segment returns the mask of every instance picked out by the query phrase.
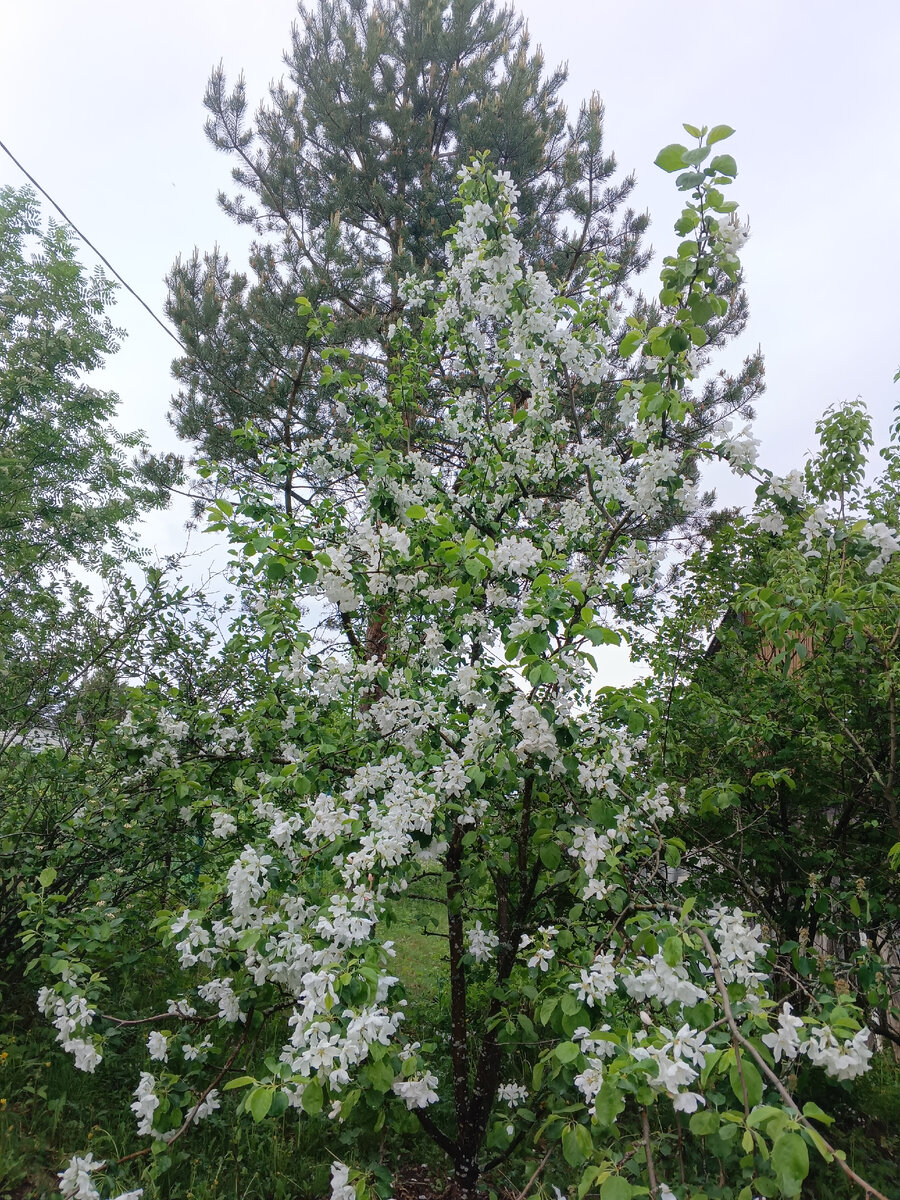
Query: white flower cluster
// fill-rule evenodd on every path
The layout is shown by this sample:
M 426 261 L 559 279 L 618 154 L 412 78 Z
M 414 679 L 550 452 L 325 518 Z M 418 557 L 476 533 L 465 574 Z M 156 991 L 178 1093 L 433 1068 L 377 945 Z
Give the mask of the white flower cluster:
M 356 1200 L 356 1187 L 349 1183 L 349 1167 L 339 1160 L 333 1163 L 331 1169 L 331 1200 Z
M 100 1193 L 93 1181 L 92 1174 L 105 1169 L 106 1162 L 94 1160 L 92 1153 L 85 1156 L 72 1156 L 66 1170 L 59 1173 L 59 1188 L 66 1200 L 101 1200 Z M 143 1194 L 143 1188 L 119 1194 L 114 1200 L 138 1200 Z
M 213 818 L 213 827 L 211 833 L 212 838 L 225 839 L 237 832 L 237 822 L 232 814 L 222 809 L 215 809 L 212 814 Z
M 147 1044 L 148 1054 L 151 1060 L 166 1062 L 168 1061 L 168 1039 L 163 1033 L 154 1030 L 148 1035 Z
M 554 759 L 560 754 L 556 736 L 548 721 L 535 706 L 520 693 L 513 698 L 509 712 L 513 728 L 521 736 L 514 750 L 520 759 L 524 759 L 530 756 L 541 755 Z
M 514 536 L 507 536 L 497 543 L 490 556 L 494 571 L 499 574 L 522 575 L 540 563 L 542 558 L 541 550 L 528 540 Z
M 658 1033 L 665 1039 L 661 1046 L 647 1045 L 648 1030 L 643 1030 L 636 1037 L 637 1044 L 631 1047 L 631 1056 L 638 1061 L 653 1061 L 658 1071 L 648 1079 L 652 1088 L 666 1092 L 672 1100 L 674 1109 L 679 1112 L 692 1113 L 700 1106 L 705 1105 L 705 1099 L 698 1093 L 687 1090 L 698 1077 L 707 1055 L 713 1052 L 714 1046 L 707 1044 L 705 1032 L 695 1030 L 689 1024 L 684 1024 L 674 1033 L 668 1028 L 661 1026 Z
M 802 527 L 802 539 L 800 545 L 801 554 L 809 558 L 821 558 L 821 553 L 814 545 L 815 540 L 826 534 L 826 548 L 831 551 L 835 549 L 834 522 L 825 505 L 817 505 L 807 516 Z
M 622 984 L 630 996 L 637 1001 L 655 999 L 665 1006 L 677 1004 L 683 1007 L 691 1007 L 708 999 L 707 992 L 696 985 L 690 979 L 686 968 L 681 962 L 672 967 L 666 963 L 661 952 L 649 959 L 640 955 L 636 961 L 643 966 L 637 975 L 625 969 L 621 976 Z
M 134 1093 L 135 1099 L 130 1107 L 137 1120 L 137 1131 L 140 1136 L 148 1136 L 153 1135 L 153 1116 L 161 1101 L 155 1093 L 156 1080 L 153 1074 L 146 1072 L 141 1072 L 139 1082 Z
M 761 532 L 769 533 L 779 536 L 785 533 L 787 526 L 784 516 L 780 512 L 773 510 L 755 512 L 752 519 Z
M 738 254 L 749 238 L 749 230 L 740 224 L 733 214 L 719 219 L 717 225 L 717 236 L 723 260 L 730 263 L 738 263 Z
M 861 1029 L 849 1040 L 839 1041 L 834 1032 L 827 1024 L 810 1026 L 806 1040 L 801 1040 L 800 1033 L 805 1023 L 802 1018 L 794 1016 L 790 1004 L 785 1002 L 779 1014 L 777 1030 L 764 1035 L 761 1040 L 772 1050 L 775 1061 L 779 1062 L 782 1057 L 793 1060 L 803 1052 L 814 1065 L 822 1067 L 828 1075 L 839 1080 L 851 1080 L 866 1072 L 873 1052 L 868 1044 L 871 1035 L 868 1028 Z
M 537 969 L 544 973 L 548 972 L 551 963 L 555 956 L 555 950 L 550 943 L 556 936 L 558 932 L 557 928 L 553 926 L 540 926 L 537 931 L 538 936 L 543 939 L 543 946 L 537 946 L 527 960 L 526 964 L 529 969 Z M 534 944 L 534 938 L 527 934 L 522 934 L 519 946 L 520 951 L 529 948 Z
M 872 575 L 880 574 L 893 554 L 900 552 L 900 543 L 895 535 L 884 522 L 866 523 L 863 529 L 863 535 L 878 551 L 878 555 L 866 567 L 867 574 Z
M 603 1062 L 606 1058 L 613 1057 L 619 1049 L 617 1041 L 595 1036 L 587 1027 L 578 1027 L 571 1036 L 579 1044 L 579 1048 L 586 1061 L 585 1069 L 575 1077 L 574 1083 L 584 1098 L 587 1105 L 592 1105 L 603 1084 L 604 1072 Z M 601 1034 L 609 1032 L 609 1026 L 605 1025 L 600 1029 Z
M 38 993 L 37 1005 L 41 1013 L 49 1019 L 57 1030 L 57 1040 L 65 1051 L 73 1055 L 76 1068 L 91 1074 L 103 1058 L 94 1041 L 75 1035 L 84 1033 L 93 1021 L 95 1010 L 91 1009 L 83 996 L 74 993 L 67 999 L 52 989 L 43 986 Z
M 758 456 L 759 440 L 753 436 L 749 425 L 744 425 L 737 433 L 732 433 L 732 423 L 726 419 L 717 426 L 716 433 L 723 435 L 723 439 L 718 446 L 718 451 L 731 465 L 737 471 L 745 471 L 756 463 Z
M 666 820 L 674 814 L 674 808 L 668 796 L 666 785 L 660 785 L 654 790 L 639 797 L 633 809 L 625 804 L 616 816 L 614 825 L 599 833 L 591 826 L 578 825 L 573 828 L 573 842 L 568 854 L 578 859 L 587 879 L 587 884 L 582 894 L 584 900 L 604 901 L 609 889 L 599 874 L 610 858 L 620 849 L 646 837 L 649 826 L 656 822 Z M 579 767 L 579 778 L 586 773 Z M 607 781 L 607 792 L 612 789 Z
M 522 1085 L 514 1083 L 507 1083 L 501 1085 L 498 1089 L 498 1099 L 512 1108 L 516 1108 L 524 1104 L 527 1100 L 528 1096 L 528 1089 Z
M 762 930 L 759 924 L 749 926 L 741 909 L 718 907 L 709 912 L 709 921 L 714 930 L 723 977 L 726 984 L 737 982 L 752 990 L 761 982 L 767 978 L 767 974 L 756 969 L 757 960 L 767 953 L 768 947 L 760 938 Z
M 198 987 L 198 993 L 201 998 L 209 1003 L 217 1004 L 220 1018 L 228 1023 L 242 1022 L 246 1020 L 246 1014 L 240 1011 L 239 1000 L 231 986 L 232 981 L 230 977 L 223 979 L 213 979 Z
M 769 481 L 769 489 L 772 495 L 785 500 L 797 499 L 802 501 L 805 497 L 805 481 L 801 471 L 794 469 L 784 477 L 772 475 Z
M 406 1103 L 407 1109 L 424 1108 L 431 1104 L 435 1103 L 440 1099 L 436 1090 L 439 1078 L 427 1071 L 420 1075 L 416 1075 L 409 1078 L 395 1080 L 391 1089 Z
M 499 944 L 499 937 L 494 933 L 482 928 L 481 920 L 477 920 L 473 928 L 467 930 L 465 936 L 469 950 L 476 962 L 481 963 L 489 962 L 494 956 L 494 952 Z
M 589 969 L 581 968 L 579 980 L 570 984 L 569 988 L 576 993 L 579 1000 L 591 1007 L 596 1004 L 602 1006 L 616 988 L 615 960 L 612 954 L 598 952 Z

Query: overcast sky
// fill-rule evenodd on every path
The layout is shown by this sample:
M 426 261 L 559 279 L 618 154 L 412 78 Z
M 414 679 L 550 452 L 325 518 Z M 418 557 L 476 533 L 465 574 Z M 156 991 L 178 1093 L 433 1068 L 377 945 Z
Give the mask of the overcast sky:
M 670 178 L 651 165 L 660 146 L 683 138 L 681 122 L 731 124 L 738 132 L 728 145 L 741 170 L 732 192 L 751 222 L 752 238 L 743 255 L 753 314 L 742 352 L 761 344 L 767 360 L 768 391 L 758 408 L 763 463 L 783 473 L 803 461 L 818 416 L 830 403 L 861 395 L 871 409 L 881 436 L 900 391 L 891 378 L 899 363 L 897 284 L 900 274 L 900 68 L 900 4 L 895 0 L 697 0 L 685 4 L 668 0 L 518 0 L 535 42 L 543 46 L 549 67 L 568 62 L 570 109 L 595 90 L 605 100 L 607 140 L 623 169 L 638 172 L 637 206 L 652 212 L 651 242 L 665 253 L 680 203 Z M 228 182 L 229 161 L 205 142 L 202 98 L 209 71 L 221 58 L 231 79 L 243 70 L 254 99 L 284 70 L 281 59 L 296 12 L 295 0 L 157 0 L 152 4 L 110 0 L 0 0 L 0 138 L 155 310 L 163 312 L 165 273 L 177 255 L 218 242 L 240 260 L 247 238 L 216 209 L 215 192 Z M 166 419 L 174 345 L 129 296 L 122 292 L 114 316 L 129 336 L 102 381 L 122 395 L 122 428 L 144 427 L 155 449 L 178 449 Z M 184 546 L 183 514 L 153 517 L 147 536 L 165 553 Z M 0 153 L 0 184 L 24 182 L 14 165 Z

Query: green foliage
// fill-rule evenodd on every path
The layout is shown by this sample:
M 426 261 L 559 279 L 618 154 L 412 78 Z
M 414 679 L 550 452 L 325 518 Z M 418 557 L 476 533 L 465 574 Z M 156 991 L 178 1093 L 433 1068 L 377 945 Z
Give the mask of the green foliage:
M 733 913 L 749 955 L 743 963 L 709 902 L 745 900 L 715 856 L 716 837 L 759 799 L 811 801 L 791 762 L 758 753 L 766 695 L 748 732 L 702 672 L 698 622 L 724 600 L 753 615 L 757 649 L 727 641 L 782 685 L 805 678 L 804 737 L 819 692 L 838 725 L 820 735 L 819 760 L 844 782 L 855 750 L 865 762 L 862 810 L 878 801 L 890 816 L 892 787 L 850 680 L 863 669 L 881 700 L 894 696 L 887 601 L 900 591 L 880 564 L 896 509 L 896 454 L 861 512 L 857 412 L 834 414 L 823 423 L 823 463 L 811 469 L 809 491 L 841 506 L 833 559 L 797 562 L 806 511 L 785 482 L 764 478 L 760 493 L 789 531 L 779 544 L 742 525 L 686 567 L 681 603 L 704 597 L 702 614 L 673 613 L 656 648 L 659 677 L 642 691 L 591 694 L 592 652 L 654 612 L 656 595 L 635 581 L 650 538 L 685 516 L 683 495 L 702 454 L 747 456 L 739 438 L 715 443 L 703 422 L 725 393 L 691 397 L 697 352 L 740 318 L 737 253 L 743 235 L 721 190 L 737 172 L 731 156 L 709 154 L 732 130 L 686 127 L 697 148 L 668 147 L 659 158 L 687 197 L 657 303 L 616 324 L 616 268 L 595 254 L 573 292 L 508 268 L 515 216 L 484 156 L 464 176 L 457 251 L 471 253 L 463 288 L 449 271 L 421 316 L 385 309 L 384 358 L 365 365 L 355 352 L 364 329 L 327 290 L 291 307 L 311 387 L 294 377 L 290 394 L 330 435 L 313 445 L 288 433 L 263 485 L 247 478 L 271 451 L 271 429 L 244 432 L 238 472 L 204 467 L 219 495 L 210 528 L 228 533 L 242 611 L 220 639 L 211 612 L 154 576 L 146 598 L 124 587 L 105 676 L 68 696 L 64 672 L 43 711 L 55 732 L 49 745 L 10 743 L 0 765 L 14 824 L 0 829 L 12 902 L 22 905 L 19 964 L 42 965 L 43 1011 L 82 998 L 97 1012 L 83 1032 L 123 1085 L 112 1099 L 93 1078 L 70 1103 L 71 1074 L 50 1081 L 34 1068 L 47 1031 L 6 1052 L 18 1097 L 0 1123 L 12 1184 L 21 1184 L 25 1146 L 52 1183 L 59 1153 L 82 1141 L 84 1100 L 98 1119 L 88 1135 L 113 1185 L 145 1184 L 148 1198 L 214 1194 L 221 1175 L 238 1194 L 323 1194 L 334 1154 L 359 1200 L 387 1200 L 410 1161 L 452 1162 L 456 1196 L 471 1197 L 481 1178 L 618 1200 L 665 1192 L 732 1200 L 795 1195 L 836 1161 L 816 1071 L 799 1071 L 798 1048 L 775 1061 L 770 1027 L 776 1005 L 747 970 L 768 965 L 752 923 Z M 841 972 L 811 961 L 809 929 L 776 967 L 814 1001 L 797 1023 L 808 1048 L 815 1030 L 846 1052 L 834 1093 L 843 1102 L 860 1062 L 860 1011 Z M 428 35 L 447 34 L 442 7 L 413 3 L 368 18 L 362 5 L 325 4 L 294 46 L 300 60 L 328 21 L 355 84 L 392 67 L 391 38 L 417 13 Z M 371 258 L 365 230 L 330 214 L 322 240 L 335 276 L 361 254 L 352 287 L 392 288 L 396 259 Z M 855 889 L 857 929 L 879 929 L 892 902 L 881 877 Z M 303 178 L 246 156 L 267 206 Z M 139 1070 L 154 1102 L 139 1151 L 125 1096 Z M 865 1005 L 884 1008 L 885 986 L 858 936 L 851 980 L 874 985 Z M 695 829 L 674 825 L 663 777 L 685 780 Z M 382 1030 L 336 1069 L 333 1053 L 356 1022 Z M 604 392 L 591 373 L 606 357 L 637 362 Z M 805 893 L 806 906 L 848 935 L 825 904 L 825 871 Z M 465 320 L 454 307 L 470 286 L 489 298 Z M 689 996 L 633 982 L 648 967 Z M 613 979 L 602 998 L 587 977 L 602 958 Z M 318 127 L 296 125 L 295 138 L 316 136 L 315 163 L 327 161 Z M 240 303 L 228 335 L 246 362 Z M 541 64 L 519 56 L 510 62 L 535 83 Z M 219 107 L 238 122 L 240 94 Z M 243 151 L 252 137 L 218 129 Z M 816 834 L 789 813 L 806 845 Z
M 5 188 L 0 191 L 0 559 L 3 563 L 4 607 L 17 607 L 28 585 L 72 560 L 89 567 L 99 567 L 111 541 L 123 549 L 128 526 L 141 508 L 159 497 L 139 482 L 124 453 L 142 444 L 140 435 L 119 435 L 111 425 L 118 397 L 83 383 L 82 374 L 97 369 L 116 348 L 117 333 L 105 313 L 111 302 L 113 288 L 98 269 L 89 277 L 77 260 L 75 246 L 63 226 L 42 230 L 37 203 L 32 193 Z M 7 590 L 15 582 L 22 590 L 11 604 Z
M 120 435 L 111 425 L 118 397 L 83 382 L 84 373 L 97 370 L 116 348 L 117 333 L 106 315 L 113 290 L 100 271 L 87 275 L 65 230 L 52 224 L 44 230 L 35 198 L 29 191 L 0 190 L 0 958 L 6 985 L 13 986 L 25 962 L 15 945 L 24 893 L 42 870 L 55 870 L 75 906 L 85 903 L 96 874 L 89 865 L 105 853 L 90 844 L 96 827 L 92 822 L 75 835 L 71 818 L 84 804 L 103 809 L 104 773 L 91 754 L 99 723 L 119 714 L 124 678 L 139 656 L 143 625 L 161 598 L 153 585 L 142 598 L 117 566 L 135 554 L 130 526 L 143 507 L 160 499 L 138 479 L 126 452 L 142 446 L 141 435 Z M 94 570 L 102 581 L 100 598 L 76 574 L 77 568 Z
M 818 426 L 821 449 L 790 483 L 765 478 L 759 489 L 768 525 L 783 532 L 762 532 L 754 521 L 732 519 L 712 534 L 707 545 L 683 564 L 677 599 L 650 652 L 658 671 L 655 693 L 666 705 L 668 718 L 663 737 L 668 768 L 687 787 L 695 815 L 692 858 L 705 864 L 697 880 L 701 897 L 743 902 L 762 914 L 780 946 L 779 968 L 785 987 L 800 985 L 828 962 L 822 979 L 864 1000 L 871 1025 L 896 1040 L 897 973 L 892 958 L 900 927 L 900 882 L 889 857 L 898 835 L 896 762 L 900 561 L 872 559 L 886 520 L 896 527 L 898 504 L 897 441 L 881 451 L 889 467 L 871 487 L 863 487 L 866 452 L 872 444 L 868 416 L 858 402 L 828 412 Z M 707 648 L 704 632 L 716 630 Z

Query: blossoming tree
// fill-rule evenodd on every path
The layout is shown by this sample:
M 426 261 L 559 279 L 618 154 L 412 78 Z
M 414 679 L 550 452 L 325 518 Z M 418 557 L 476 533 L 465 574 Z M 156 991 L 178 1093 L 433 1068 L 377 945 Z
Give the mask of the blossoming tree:
M 683 240 L 663 265 L 659 324 L 617 326 L 605 293 L 616 266 L 598 259 L 585 296 L 560 296 L 539 271 L 520 265 L 512 182 L 477 161 L 461 176 L 461 219 L 451 234 L 448 271 L 437 288 L 409 282 L 409 315 L 391 331 L 391 372 L 385 387 L 349 373 L 340 351 L 331 355 L 325 378 L 334 406 L 334 432 L 274 467 L 306 480 L 306 502 L 290 519 L 264 491 L 218 505 L 216 525 L 228 528 L 246 595 L 273 666 L 282 744 L 228 795 L 196 800 L 192 809 L 232 853 L 223 872 L 202 878 L 190 906 L 165 918 L 165 935 L 184 973 L 166 1012 L 144 1017 L 147 1057 L 131 1106 L 157 1163 L 199 1122 L 230 1101 L 257 1122 L 288 1110 L 401 1135 L 416 1123 L 450 1159 L 456 1197 L 471 1197 L 494 1166 L 536 1158 L 526 1190 L 539 1175 L 607 1199 L 693 1196 L 703 1173 L 681 1150 L 682 1114 L 730 1171 L 733 1196 L 798 1195 L 814 1151 L 835 1157 L 816 1124 L 830 1119 L 813 1104 L 800 1111 L 781 1079 L 805 1062 L 848 1080 L 865 1070 L 872 1050 L 851 1006 L 825 1000 L 817 1018 L 801 1018 L 768 995 L 763 930 L 737 908 L 698 912 L 679 866 L 678 804 L 645 743 L 642 712 L 626 706 L 605 723 L 595 713 L 596 647 L 620 640 L 616 624 L 637 608 L 662 550 L 634 537 L 668 503 L 688 514 L 697 504 L 696 459 L 716 456 L 749 470 L 755 450 L 746 432 L 714 425 L 701 442 L 683 435 L 690 411 L 682 387 L 701 367 L 706 325 L 728 307 L 714 281 L 736 273 L 743 232 L 723 191 L 737 173 L 732 157 L 714 150 L 731 129 L 692 130 L 697 147 L 668 146 L 657 159 L 689 197 L 677 228 Z M 413 1030 L 384 917 L 392 902 L 428 884 L 446 942 L 447 1022 Z M 55 959 L 59 980 L 39 1000 L 81 1066 L 93 1071 L 103 1054 L 102 985 L 85 963 Z M 610 350 L 655 361 L 654 378 L 621 382 L 615 427 L 595 422 L 580 400 L 607 373 Z M 392 1191 L 367 1162 L 333 1164 L 334 1200 Z M 61 1181 L 66 1196 L 97 1197 L 92 1159 L 75 1158 Z M 329 316 L 301 301 L 300 317 L 327 345 Z M 262 1027 L 278 1030 L 280 1050 L 261 1061 L 255 1048 Z M 421 438 L 422 414 L 432 414 L 434 445 Z

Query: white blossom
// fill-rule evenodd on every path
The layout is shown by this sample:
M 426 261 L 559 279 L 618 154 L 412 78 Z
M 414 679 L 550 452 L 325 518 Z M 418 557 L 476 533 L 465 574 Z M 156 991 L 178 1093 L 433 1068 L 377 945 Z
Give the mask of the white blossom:
M 477 963 L 485 963 L 491 960 L 499 943 L 499 937 L 493 932 L 483 929 L 481 921 L 477 920 L 473 928 L 468 930 L 465 935 L 469 950 Z

